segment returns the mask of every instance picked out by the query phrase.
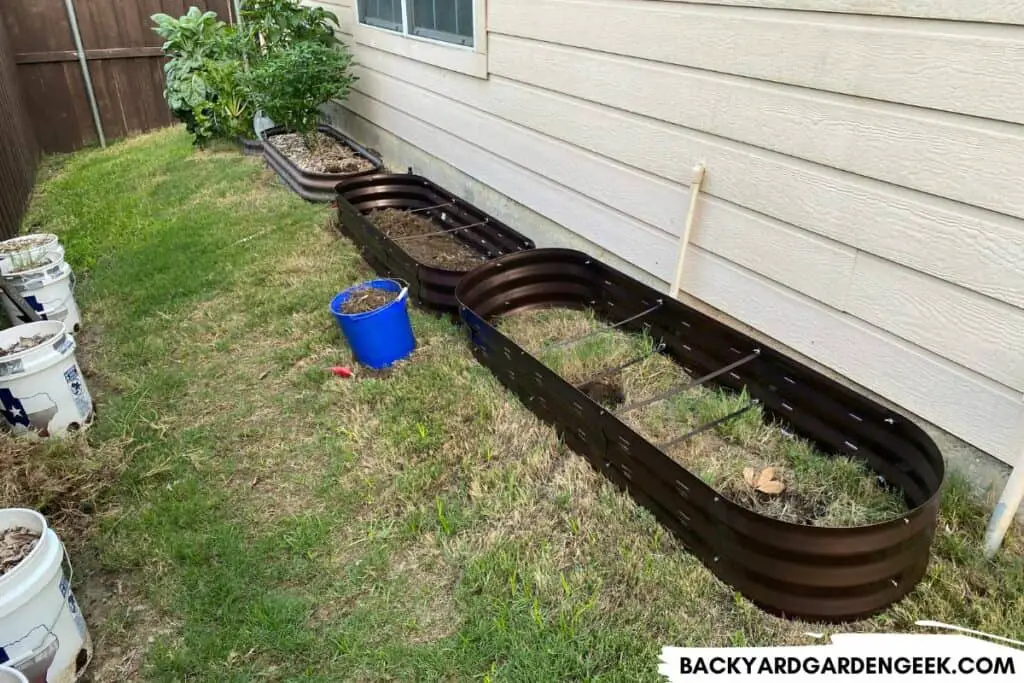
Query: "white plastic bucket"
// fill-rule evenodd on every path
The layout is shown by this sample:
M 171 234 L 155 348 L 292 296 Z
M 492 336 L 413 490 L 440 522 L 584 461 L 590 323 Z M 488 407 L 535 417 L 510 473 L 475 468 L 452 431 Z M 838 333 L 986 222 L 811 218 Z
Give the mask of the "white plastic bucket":
M 29 509 L 1 509 L 0 514 L 0 529 L 23 527 L 40 534 L 36 547 L 13 569 L 0 577 L 0 663 L 20 671 L 30 683 L 72 683 L 82 674 L 92 655 L 91 639 L 78 605 L 70 589 L 71 571 L 69 562 L 67 575 L 64 570 L 65 548 L 41 514 Z
M 62 436 L 69 431 L 83 428 L 89 424 L 93 413 L 93 404 L 75 355 L 76 343 L 61 321 L 39 321 L 0 331 L 0 349 L 12 348 L 23 337 L 45 336 L 48 341 L 29 349 L 0 357 L 0 427 L 5 426 L 16 434 L 36 433 L 40 436 Z
M 0 683 L 29 683 L 28 679 L 19 671 L 5 666 L 0 666 Z
M 71 267 L 63 259 L 60 262 L 1 276 L 34 309 L 39 313 L 41 320 L 62 320 L 69 331 L 75 332 L 80 328 L 81 320 L 80 312 L 74 297 L 75 280 Z M 14 304 L 7 296 L 3 296 L 2 301 L 8 316 L 12 323 L 17 324 L 27 322 Z
M 57 235 L 48 233 L 40 233 L 21 236 L 0 242 L 0 275 L 7 275 L 20 270 L 40 267 L 45 265 L 63 262 L 65 253 L 63 248 L 60 244 Z

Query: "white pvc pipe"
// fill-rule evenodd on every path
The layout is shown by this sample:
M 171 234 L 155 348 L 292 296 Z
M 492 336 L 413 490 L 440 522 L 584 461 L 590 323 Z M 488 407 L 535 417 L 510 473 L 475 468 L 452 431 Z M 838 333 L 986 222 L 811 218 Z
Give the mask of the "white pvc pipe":
M 990 519 L 985 538 L 985 556 L 991 558 L 998 551 L 1001 546 L 1006 534 L 1013 522 L 1024 497 L 1024 449 L 1022 451 Z
M 690 190 L 690 203 L 681 239 L 675 274 L 669 293 L 671 297 L 676 298 L 681 288 L 685 257 L 695 219 L 697 207 L 697 202 L 706 170 L 704 164 L 699 164 L 693 168 Z

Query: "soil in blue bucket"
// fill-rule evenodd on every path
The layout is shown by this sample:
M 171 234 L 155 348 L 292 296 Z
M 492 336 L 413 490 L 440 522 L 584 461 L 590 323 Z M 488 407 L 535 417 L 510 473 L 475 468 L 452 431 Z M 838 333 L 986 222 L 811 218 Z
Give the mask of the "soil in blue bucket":
M 331 303 L 331 310 L 335 317 L 358 362 L 374 370 L 386 368 L 410 355 L 416 346 L 408 310 L 408 290 L 394 280 L 380 279 L 356 285 L 338 294 Z
M 381 308 L 397 298 L 398 293 L 374 288 L 367 288 L 351 295 L 342 305 L 341 309 L 344 314 L 351 315 L 370 312 Z

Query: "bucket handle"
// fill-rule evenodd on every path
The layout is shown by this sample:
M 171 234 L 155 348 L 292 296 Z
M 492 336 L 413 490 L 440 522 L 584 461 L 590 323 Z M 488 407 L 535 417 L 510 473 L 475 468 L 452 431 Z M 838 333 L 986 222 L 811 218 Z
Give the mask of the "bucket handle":
M 403 298 L 407 298 L 410 286 L 408 282 L 401 278 L 394 277 L 389 278 L 403 286 L 395 300 L 401 301 Z
M 59 648 L 59 638 L 55 632 L 56 625 L 62 615 L 64 610 L 68 605 L 74 571 L 71 561 L 66 548 L 62 542 L 61 545 L 62 552 L 61 569 L 62 579 L 65 575 L 64 569 L 65 563 L 67 566 L 66 578 L 69 595 L 63 596 L 60 608 L 50 625 L 41 624 L 29 630 L 24 636 L 4 645 L 0 646 L 0 650 L 6 650 L 26 640 L 35 632 L 41 629 L 54 638 L 57 642 Z

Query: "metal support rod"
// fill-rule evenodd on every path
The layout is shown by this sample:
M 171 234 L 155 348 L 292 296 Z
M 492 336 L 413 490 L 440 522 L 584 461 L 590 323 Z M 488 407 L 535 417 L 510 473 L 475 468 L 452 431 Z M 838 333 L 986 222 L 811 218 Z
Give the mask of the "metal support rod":
M 489 221 L 485 220 L 476 223 L 449 229 L 428 233 L 417 235 L 410 235 L 389 238 L 393 241 L 396 242 L 426 238 L 455 232 L 476 227 L 487 224 Z
M 641 318 L 660 308 L 664 303 L 662 299 L 658 299 L 655 305 L 635 315 L 608 326 L 603 327 L 573 338 L 554 344 L 548 348 L 557 349 L 573 345 L 588 338 L 610 331 Z
M 414 209 L 408 210 L 405 212 L 410 213 L 417 213 L 423 211 L 427 211 L 435 209 L 442 208 L 453 205 L 453 202 L 446 203 Z
M 742 415 L 758 405 L 759 401 L 755 399 L 743 407 L 731 413 L 710 422 L 706 423 L 683 435 L 662 443 L 656 445 L 657 448 L 664 450 L 680 443 Z
M 659 343 L 650 353 L 644 354 L 633 358 L 618 366 L 607 368 L 596 373 L 575 385 L 577 389 L 584 385 L 618 373 L 653 356 L 665 348 L 665 343 Z
M 690 202 L 680 243 L 675 274 L 669 293 L 672 298 L 676 298 L 682 285 L 682 281 L 685 257 L 695 220 L 697 204 L 706 170 L 704 164 L 698 164 L 693 170 L 690 188 Z
M 757 358 L 760 354 L 760 349 L 756 349 L 746 356 L 734 362 L 696 379 L 688 383 L 667 391 L 645 400 L 628 405 L 616 412 L 617 417 L 638 409 L 639 409 L 699 386 Z
M 18 292 L 14 290 L 13 286 L 6 282 L 0 280 L 0 290 L 12 303 L 18 309 L 21 320 L 11 320 L 12 327 L 24 322 L 36 322 L 41 320 L 41 318 L 36 310 L 32 308 Z
M 85 50 L 82 41 L 78 22 L 73 0 L 65 0 L 66 11 L 74 42 L 76 52 L 82 73 L 87 97 L 91 110 L 94 123 L 101 147 L 105 148 L 107 146 L 98 105 L 94 90 Z

